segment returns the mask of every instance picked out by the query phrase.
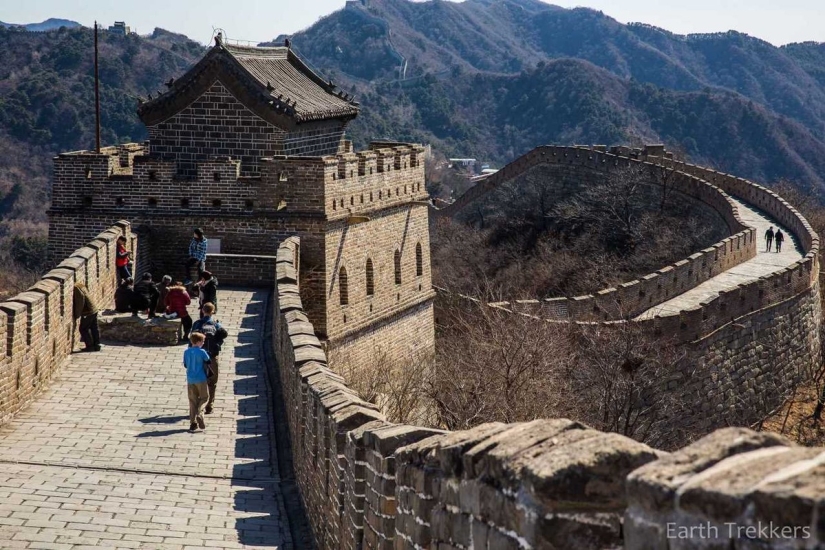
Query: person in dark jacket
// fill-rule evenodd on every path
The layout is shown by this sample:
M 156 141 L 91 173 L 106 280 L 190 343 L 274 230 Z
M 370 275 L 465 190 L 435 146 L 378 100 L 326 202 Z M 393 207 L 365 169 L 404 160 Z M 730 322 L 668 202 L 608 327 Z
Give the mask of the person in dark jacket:
M 780 229 L 777 229 L 774 239 L 775 239 L 775 249 L 776 253 L 780 253 L 781 252 L 781 248 L 784 241 L 784 235 Z
M 133 278 L 125 278 L 120 284 L 116 290 L 114 295 L 115 305 L 115 310 L 120 313 L 124 313 L 132 311 L 132 304 L 134 300 L 133 282 Z
M 98 323 L 98 307 L 92 299 L 83 283 L 78 283 L 74 284 L 73 297 L 73 317 L 75 320 L 80 319 L 80 324 L 79 328 L 81 340 L 83 341 L 85 348 L 81 351 L 88 352 L 92 352 L 101 351 L 100 339 Z
M 182 342 L 188 341 L 192 327 L 193 321 L 188 312 L 187 307 L 191 302 L 190 296 L 181 282 L 175 282 L 168 290 L 165 301 L 165 309 L 167 314 L 175 313 L 181 319 L 183 334 L 180 340 Z
M 201 275 L 200 279 L 197 284 L 199 292 L 199 304 L 201 312 L 201 319 L 204 316 L 203 309 L 204 304 L 211 303 L 214 308 L 214 312 L 218 311 L 217 293 L 218 281 L 216 277 L 209 271 L 204 271 Z
M 168 275 L 164 275 L 161 282 L 157 286 L 159 294 L 159 298 L 155 313 L 162 314 L 166 312 L 166 299 L 169 289 L 172 285 L 172 278 Z
M 155 313 L 160 294 L 155 284 L 152 280 L 152 275 L 149 273 L 144 273 L 141 281 L 135 284 L 134 289 L 135 294 L 143 298 L 144 302 L 140 304 L 139 310 L 143 311 L 148 309 L 148 317 L 151 318 L 155 317 Z
M 219 356 L 223 344 L 228 335 L 228 333 L 221 323 L 213 319 L 214 307 L 212 303 L 206 301 L 202 308 L 202 318 L 195 322 L 192 328 L 192 333 L 200 333 L 204 335 L 205 339 L 203 348 L 208 352 L 211 360 L 211 368 L 207 377 L 208 395 L 208 399 L 205 410 L 205 414 L 212 414 L 219 374 Z
M 139 312 L 146 311 L 149 306 L 149 300 L 144 296 L 134 291 L 134 282 L 132 278 L 124 280 L 115 293 L 115 310 L 120 313 L 131 312 L 133 316 L 137 317 Z

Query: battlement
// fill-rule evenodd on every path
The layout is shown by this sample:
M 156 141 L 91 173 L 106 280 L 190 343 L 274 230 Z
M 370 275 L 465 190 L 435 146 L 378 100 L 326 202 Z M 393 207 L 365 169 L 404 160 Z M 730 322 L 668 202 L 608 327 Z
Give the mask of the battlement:
M 180 177 L 177 163 L 148 155 L 146 145 L 132 144 L 103 148 L 100 153 L 81 151 L 61 154 L 54 159 L 55 169 L 52 210 L 113 211 L 126 213 L 153 212 L 160 215 L 184 211 L 214 215 L 254 215 L 258 213 L 280 216 L 303 215 L 321 215 L 330 220 L 356 218 L 371 212 L 417 201 L 426 201 L 428 196 L 424 184 L 424 148 L 419 145 L 378 143 L 366 151 L 343 153 L 322 157 L 277 156 L 260 159 L 260 173 L 254 176 L 242 176 L 240 159 L 229 156 L 216 156 L 207 161 L 194 163 L 195 177 Z
M 132 234 L 129 222 L 121 221 L 101 233 L 89 243 L 75 251 L 28 289 L 0 304 L 0 426 L 12 418 L 14 414 L 28 405 L 58 372 L 70 356 L 74 347 L 73 290 L 75 282 L 84 283 L 93 299 L 101 306 L 112 302 L 115 289 L 115 267 L 116 239 L 122 235 L 129 236 L 132 251 L 137 251 L 137 238 Z
M 536 148 L 469 190 L 451 205 L 437 212 L 438 215 L 453 215 L 494 188 L 541 164 L 559 164 L 604 172 L 632 165 L 645 167 L 650 181 L 657 182 L 655 171 L 661 167 L 675 172 L 669 183 L 676 190 L 708 205 L 720 214 L 734 233 L 721 241 L 688 257 L 645 276 L 589 295 L 495 303 L 498 308 L 544 319 L 583 322 L 609 322 L 632 318 L 658 304 L 678 295 L 755 256 L 758 237 L 754 228 L 746 227 L 728 196 L 739 197 L 770 214 L 791 230 L 799 239 L 805 253 L 804 259 L 760 279 L 721 293 L 694 310 L 660 314 L 642 321 L 658 333 L 678 336 L 679 341 L 691 341 L 708 334 L 737 318 L 792 298 L 817 284 L 819 237 L 801 214 L 773 191 L 744 179 L 674 160 L 660 144 L 639 149 L 596 146 L 557 147 L 549 146 Z
M 546 419 L 514 424 L 490 423 L 466 431 L 450 432 L 388 422 L 376 406 L 361 399 L 335 371 L 335 360 L 325 354 L 302 307 L 298 264 L 298 238 L 284 241 L 277 256 L 273 339 L 290 437 L 296 480 L 316 545 L 322 549 L 462 547 L 517 548 L 627 548 L 632 550 L 669 548 L 664 532 L 670 528 L 689 529 L 699 524 L 775 524 L 795 527 L 812 546 L 825 541 L 825 534 L 816 524 L 821 496 L 811 497 L 823 474 L 810 467 L 823 450 L 798 447 L 779 436 L 738 428 L 723 429 L 671 454 L 611 433 L 602 433 L 567 419 Z M 787 541 L 755 536 L 764 548 L 785 548 Z M 728 548 L 737 537 L 719 527 L 719 543 Z M 706 548 L 705 539 L 679 540 L 687 548 Z M 787 513 L 789 502 L 805 502 Z M 690 514 L 685 513 L 686 496 L 690 501 Z

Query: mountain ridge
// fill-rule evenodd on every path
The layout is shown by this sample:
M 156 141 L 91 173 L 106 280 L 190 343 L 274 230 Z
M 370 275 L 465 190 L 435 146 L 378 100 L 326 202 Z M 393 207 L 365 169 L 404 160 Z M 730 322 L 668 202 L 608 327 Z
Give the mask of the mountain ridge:
M 4 27 L 23 28 L 28 31 L 33 32 L 43 32 L 60 29 L 60 27 L 73 28 L 81 27 L 82 25 L 76 21 L 58 18 L 49 18 L 39 23 L 29 23 L 21 24 L 7 23 L 0 21 L 0 27 Z

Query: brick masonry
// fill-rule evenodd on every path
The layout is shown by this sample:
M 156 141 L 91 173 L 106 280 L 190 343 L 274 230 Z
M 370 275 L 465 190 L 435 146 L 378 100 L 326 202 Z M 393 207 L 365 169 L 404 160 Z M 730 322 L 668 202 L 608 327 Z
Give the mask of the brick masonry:
M 148 127 L 151 154 L 162 159 L 172 161 L 176 164 L 176 175 L 195 179 L 198 175 L 198 164 L 215 157 L 232 157 L 241 161 L 241 173 L 246 176 L 258 173 L 258 159 L 275 155 L 321 156 L 337 153 L 342 146 L 345 124 L 336 120 L 304 124 L 300 129 L 289 131 L 277 127 L 261 119 L 234 97 L 218 79 L 212 86 L 193 103 L 172 117 L 158 124 Z
M 601 433 L 571 420 L 559 419 L 512 424 L 486 424 L 459 433 L 388 423 L 374 405 L 362 401 L 334 370 L 301 306 L 298 275 L 299 240 L 287 239 L 279 250 L 276 274 L 273 345 L 276 352 L 298 485 L 316 544 L 320 549 L 460 549 L 481 548 L 501 550 L 574 548 L 582 550 L 612 548 L 668 550 L 680 548 L 820 548 L 825 538 L 817 513 L 825 503 L 823 493 L 814 489 L 823 483 L 822 450 L 797 447 L 781 437 L 740 428 L 722 429 L 671 455 L 618 435 Z M 734 522 L 744 530 L 758 522 L 796 529 L 796 540 L 778 539 L 765 530 L 730 536 L 725 522 Z M 716 547 L 699 537 L 684 541 L 667 529 L 718 525 Z
M 117 236 L 128 235 L 132 249 L 136 251 L 137 241 L 128 222 L 121 221 L 114 224 L 88 243 L 75 251 L 29 289 L 0 304 L 0 425 L 5 424 L 19 411 L 29 405 L 69 359 L 78 338 L 76 323 L 72 316 L 73 287 L 76 282 L 83 282 L 100 308 L 113 301 L 116 280 L 114 262 Z
M 292 235 L 301 236 L 304 299 L 318 333 L 331 341 L 382 323 L 384 319 L 432 300 L 423 147 L 416 145 L 376 142 L 368 150 L 355 153 L 346 142 L 342 153 L 321 157 L 276 156 L 259 159 L 257 176 L 243 176 L 243 161 L 224 157 L 196 163 L 196 180 L 181 180 L 174 161 L 166 160 L 137 144 L 105 148 L 98 154 L 85 151 L 58 155 L 54 162 L 54 188 L 50 219 L 49 242 L 51 257 L 59 259 L 118 219 L 129 218 L 146 248 L 141 257 L 140 271 L 150 271 L 157 278 L 167 273 L 174 278 L 185 277 L 183 268 L 193 228 L 201 227 L 209 239 L 220 240 L 220 255 L 207 260 L 207 266 L 223 284 L 257 285 L 273 284 L 271 262 L 281 241 Z M 349 302 L 342 306 L 337 283 L 342 266 L 351 277 Z M 369 256 L 374 266 L 373 295 L 366 296 L 366 260 Z M 401 284 L 395 284 L 395 255 L 399 252 Z M 432 349 L 435 341 L 430 337 L 426 347 Z

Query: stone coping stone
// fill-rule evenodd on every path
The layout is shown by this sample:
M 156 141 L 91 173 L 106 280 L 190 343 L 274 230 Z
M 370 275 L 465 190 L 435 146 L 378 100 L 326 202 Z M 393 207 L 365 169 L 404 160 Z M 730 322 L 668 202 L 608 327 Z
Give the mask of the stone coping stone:
M 181 327 L 180 319 L 166 319 L 162 317 L 157 317 L 150 319 L 140 316 L 134 316 L 130 313 L 119 313 L 111 310 L 107 310 L 100 313 L 98 317 L 101 339 L 132 344 L 169 345 L 177 345 L 179 340 L 179 334 Z

